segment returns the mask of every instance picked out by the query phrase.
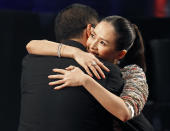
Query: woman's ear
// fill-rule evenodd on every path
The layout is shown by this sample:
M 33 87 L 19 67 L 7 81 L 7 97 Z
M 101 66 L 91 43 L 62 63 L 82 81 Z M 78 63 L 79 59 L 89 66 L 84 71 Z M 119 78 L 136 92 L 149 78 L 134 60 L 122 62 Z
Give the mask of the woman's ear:
M 118 59 L 120 59 L 124 58 L 125 54 L 126 56 L 127 50 L 123 50 L 121 51 L 120 51 L 118 55 Z
M 92 25 L 90 24 L 88 24 L 86 28 L 87 32 L 87 37 L 89 37 L 91 33 L 91 31 Z

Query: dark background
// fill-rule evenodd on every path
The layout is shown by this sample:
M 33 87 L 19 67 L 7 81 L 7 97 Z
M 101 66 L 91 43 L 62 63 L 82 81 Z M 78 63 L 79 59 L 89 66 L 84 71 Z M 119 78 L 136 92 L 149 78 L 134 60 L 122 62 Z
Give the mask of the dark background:
M 157 18 L 154 13 L 155 10 L 154 5 L 156 0 L 103 0 L 64 0 L 60 1 L 54 0 L 0 0 L 0 54 L 1 52 L 0 77 L 1 82 L 0 91 L 0 100 L 1 104 L 0 109 L 0 131 L 16 131 L 18 126 L 20 109 L 20 80 L 22 59 L 26 54 L 25 46 L 31 39 L 46 39 L 55 41 L 53 28 L 54 24 L 54 19 L 58 11 L 59 11 L 66 6 L 75 2 L 89 5 L 97 10 L 101 17 L 112 15 L 122 15 L 138 25 L 143 35 L 145 46 L 145 52 L 147 63 L 147 74 L 146 72 L 150 92 L 149 99 L 144 109 L 144 113 L 149 120 L 154 126 L 156 131 L 170 131 L 169 119 L 170 115 L 170 95 L 169 97 L 170 89 L 169 83 L 170 65 L 169 57 L 170 47 L 170 19 L 168 16 L 161 18 Z

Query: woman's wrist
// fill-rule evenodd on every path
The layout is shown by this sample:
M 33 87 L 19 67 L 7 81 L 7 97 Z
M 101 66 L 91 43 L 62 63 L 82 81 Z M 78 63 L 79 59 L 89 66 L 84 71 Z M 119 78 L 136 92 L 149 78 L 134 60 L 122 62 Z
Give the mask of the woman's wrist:
M 79 49 L 74 47 L 73 46 L 71 53 L 71 58 L 73 59 L 77 58 L 76 57 L 77 52 L 79 52 Z
M 89 75 L 85 74 L 84 74 L 83 78 L 84 77 L 82 81 L 82 86 L 84 87 L 88 86 L 87 85 L 91 80 L 92 79 Z
M 75 59 L 79 56 L 81 56 L 81 54 L 83 51 L 77 48 L 73 48 L 72 53 L 72 58 Z
M 79 50 L 80 49 L 70 46 L 69 46 L 62 44 L 61 51 L 61 55 L 60 53 L 61 57 L 63 57 L 75 59 L 76 55 Z
M 60 53 L 60 57 L 65 57 L 65 52 L 64 51 L 65 45 L 61 43 L 62 45 Z M 58 46 L 59 46 L 59 45 L 58 44 Z

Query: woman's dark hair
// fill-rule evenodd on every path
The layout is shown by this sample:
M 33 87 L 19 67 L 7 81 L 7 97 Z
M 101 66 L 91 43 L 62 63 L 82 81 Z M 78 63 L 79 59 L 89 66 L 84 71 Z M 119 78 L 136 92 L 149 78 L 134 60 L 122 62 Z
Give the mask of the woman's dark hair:
M 133 24 L 129 23 L 131 22 L 127 20 L 127 19 L 120 16 L 110 16 L 105 18 L 101 21 L 109 22 L 113 26 L 115 30 L 117 35 L 116 44 L 116 50 L 120 51 L 123 50 L 127 50 L 127 53 L 125 57 L 120 61 L 120 65 L 118 66 L 122 67 L 133 64 L 135 64 L 141 67 L 145 72 L 146 70 L 146 66 L 144 52 L 144 46 L 142 37 L 140 32 L 137 26 Z

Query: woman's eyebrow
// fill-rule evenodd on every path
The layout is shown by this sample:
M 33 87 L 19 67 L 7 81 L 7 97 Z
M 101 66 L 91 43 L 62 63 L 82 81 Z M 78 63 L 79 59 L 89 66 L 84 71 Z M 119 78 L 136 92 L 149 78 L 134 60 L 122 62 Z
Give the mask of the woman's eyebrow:
M 102 40 L 107 42 L 108 44 L 109 42 L 109 41 L 105 39 L 101 36 L 99 36 Z
M 95 24 L 91 24 L 91 25 L 94 29 L 96 26 Z
M 94 30 L 90 31 L 96 35 L 95 31 Z
M 100 38 L 108 43 L 109 43 L 109 41 L 104 39 L 103 37 L 99 36 Z M 94 33 L 96 36 L 95 30 L 93 30 L 92 33 Z

